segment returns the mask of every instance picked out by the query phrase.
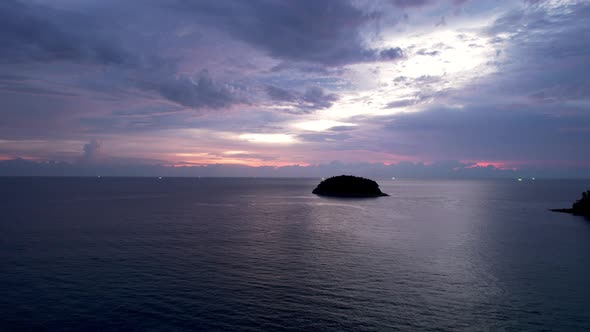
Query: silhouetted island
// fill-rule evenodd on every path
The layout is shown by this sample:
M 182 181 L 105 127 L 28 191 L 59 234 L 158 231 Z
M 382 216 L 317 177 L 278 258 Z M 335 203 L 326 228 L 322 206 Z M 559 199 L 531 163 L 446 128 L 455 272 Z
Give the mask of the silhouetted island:
M 582 192 L 582 198 L 572 204 L 572 208 L 560 209 L 551 209 L 551 211 L 558 212 L 571 213 L 571 214 L 583 216 L 590 219 L 590 191 Z
M 379 185 L 374 181 L 366 178 L 349 175 L 339 175 L 323 180 L 311 193 L 322 196 L 347 197 L 375 197 L 388 196 L 379 189 Z

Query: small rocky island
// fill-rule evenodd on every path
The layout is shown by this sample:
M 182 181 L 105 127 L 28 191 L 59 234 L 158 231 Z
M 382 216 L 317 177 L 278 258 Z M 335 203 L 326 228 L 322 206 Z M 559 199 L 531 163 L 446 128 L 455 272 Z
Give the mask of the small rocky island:
M 321 196 L 344 197 L 360 198 L 369 197 L 375 197 L 388 196 L 379 189 L 379 185 L 374 181 L 366 178 L 349 175 L 342 175 L 338 176 L 334 176 L 324 180 L 314 189 L 312 193 Z
M 571 213 L 571 214 L 583 216 L 590 219 L 590 191 L 585 191 L 587 192 L 582 193 L 582 197 L 579 200 L 572 204 L 572 208 L 558 209 L 551 209 L 551 211 L 558 212 Z

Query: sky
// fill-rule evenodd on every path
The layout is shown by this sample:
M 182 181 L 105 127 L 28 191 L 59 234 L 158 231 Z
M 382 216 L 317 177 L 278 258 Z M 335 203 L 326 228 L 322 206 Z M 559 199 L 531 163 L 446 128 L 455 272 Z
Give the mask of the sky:
M 340 172 L 383 176 L 506 177 L 535 176 L 575 178 L 590 176 L 590 1 L 560 0 L 487 1 L 465 0 L 125 0 L 1 0 L 0 5 L 0 175 L 126 175 L 231 176 L 322 176 Z

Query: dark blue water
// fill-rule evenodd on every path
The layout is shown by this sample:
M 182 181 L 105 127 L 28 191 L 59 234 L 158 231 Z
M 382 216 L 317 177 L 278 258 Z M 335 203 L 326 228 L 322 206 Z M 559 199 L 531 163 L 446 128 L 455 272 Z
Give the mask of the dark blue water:
M 590 189 L 590 181 L 380 181 L 382 189 L 392 196 L 375 199 L 326 199 L 310 194 L 318 179 L 199 179 L 107 178 L 0 178 L 0 330 L 86 330 L 225 330 L 322 331 L 369 330 L 472 331 L 495 330 L 590 330 L 590 221 L 566 214 L 548 212 L 547 207 L 567 207 L 585 190 Z

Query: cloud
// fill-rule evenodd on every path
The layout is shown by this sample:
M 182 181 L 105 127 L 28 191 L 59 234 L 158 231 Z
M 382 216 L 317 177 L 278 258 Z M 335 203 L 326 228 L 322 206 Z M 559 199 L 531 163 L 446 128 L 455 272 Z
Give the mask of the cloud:
M 275 86 L 267 86 L 266 91 L 268 95 L 272 100 L 276 101 L 289 103 L 301 111 L 310 112 L 316 110 L 330 108 L 334 102 L 338 100 L 337 94 L 327 93 L 320 87 L 311 87 L 307 89 L 302 93 L 293 91 L 289 91 Z
M 293 93 L 287 90 L 274 86 L 266 86 L 266 91 L 268 95 L 272 100 L 279 101 L 293 102 L 299 98 Z
M 466 105 L 468 110 L 436 107 L 421 112 L 400 114 L 391 117 L 386 127 L 389 133 L 392 142 L 407 142 L 405 146 L 383 142 L 379 144 L 387 151 L 420 157 L 429 156 L 436 159 L 443 158 L 454 158 L 462 160 L 476 159 L 481 160 L 517 160 L 542 161 L 553 160 L 588 161 L 587 157 L 582 151 L 590 150 L 590 116 L 580 111 L 568 115 L 556 116 L 545 114 L 537 107 L 533 108 L 520 105 L 486 105 L 488 106 Z M 576 128 L 585 130 L 571 130 Z
M 344 141 L 352 138 L 352 135 L 342 132 L 340 133 L 316 133 L 302 134 L 298 136 L 305 141 L 312 142 L 323 142 L 340 141 Z
M 101 150 L 101 143 L 95 139 L 92 139 L 90 142 L 84 145 L 83 150 L 82 161 L 85 162 L 89 162 L 96 161 L 101 158 L 102 153 Z
M 405 8 L 420 7 L 430 4 L 434 1 L 431 0 L 391 0 L 392 4 L 397 7 L 401 8 Z
M 438 3 L 442 3 L 451 2 L 453 6 L 460 6 L 464 4 L 470 0 L 390 0 L 390 3 L 395 7 L 405 9 L 411 9 L 423 7 L 433 5 Z M 532 1 L 530 0 L 524 0 L 527 1 Z
M 225 108 L 235 103 L 239 102 L 238 98 L 227 88 L 222 85 L 214 83 L 207 70 L 202 70 L 195 81 L 189 77 L 174 79 L 157 79 L 153 81 L 139 81 L 138 86 L 143 89 L 154 91 L 163 97 L 169 100 L 181 105 L 198 109 L 203 108 L 209 108 L 214 109 Z
M 357 127 L 348 125 L 349 126 L 337 126 L 329 128 L 330 131 L 337 132 L 353 131 L 357 129 L 355 128 Z
M 379 52 L 379 55 L 380 59 L 385 60 L 393 60 L 401 58 L 404 56 L 402 49 L 398 47 L 393 47 L 395 48 L 391 48 L 385 49 Z
M 91 70 L 75 74 L 82 77 L 93 74 L 96 79 L 113 81 L 110 85 L 104 83 L 104 91 L 98 91 L 100 82 L 87 84 L 94 90 L 112 95 L 119 92 L 132 94 L 133 87 L 156 93 L 161 97 L 180 105 L 198 109 L 205 108 L 224 108 L 238 102 L 238 98 L 225 86 L 214 83 L 206 70 L 201 71 L 195 80 L 185 73 L 179 74 L 178 59 L 171 56 L 165 56 L 145 43 L 141 33 L 133 34 L 121 21 L 134 19 L 114 12 L 112 8 L 92 15 L 85 11 L 58 9 L 39 4 L 21 2 L 14 0 L 0 1 L 0 65 L 4 63 L 4 70 L 10 70 L 8 65 L 13 64 L 39 66 L 49 63 L 61 65 L 62 73 L 68 73 L 68 65 L 102 65 L 106 67 L 103 76 Z M 66 92 L 55 91 L 53 87 L 39 86 L 41 81 L 21 79 L 19 85 L 12 82 L 6 87 L 0 85 L 0 89 L 9 90 L 13 92 L 61 94 L 67 96 Z M 148 16 L 154 9 L 147 4 L 142 9 Z M 31 74 L 45 73 L 49 70 L 39 67 L 31 67 L 39 69 Z M 149 26 L 143 33 L 149 35 Z M 121 11 L 125 12 L 125 6 L 121 6 Z M 76 84 L 84 82 L 81 78 Z
M 60 61 L 69 61 L 79 63 L 107 64 L 122 64 L 131 65 L 138 60 L 121 47 L 108 36 L 102 34 L 100 27 L 86 17 L 48 7 L 24 3 L 14 0 L 2 0 L 0 4 L 0 63 L 12 63 L 35 62 L 44 63 Z
M 394 0 L 390 0 L 391 4 L 396 7 L 405 9 L 410 8 L 418 8 L 427 6 L 432 5 L 438 2 L 447 2 L 450 0 Z M 459 6 L 465 3 L 470 0 L 451 0 L 452 4 L 455 6 Z
M 443 26 L 443 27 L 447 25 L 445 16 L 441 16 L 438 22 L 436 23 L 435 24 L 436 27 L 440 27 Z
M 376 20 L 379 15 L 375 13 L 369 13 L 364 11 L 345 0 L 332 0 L 322 1 L 310 0 L 288 1 L 265 1 L 261 0 L 243 1 L 179 1 L 172 7 L 192 14 L 196 23 L 217 27 L 235 38 L 264 51 L 268 55 L 275 58 L 288 61 L 320 64 L 326 66 L 339 66 L 354 63 L 397 59 L 404 56 L 399 48 L 390 48 L 383 50 L 367 47 L 362 32 L 366 25 Z
M 417 112 L 396 114 L 392 116 L 368 121 L 374 125 L 384 124 L 385 130 L 368 134 L 378 151 L 408 156 L 415 159 L 510 160 L 541 164 L 563 163 L 586 164 L 590 161 L 585 151 L 590 150 L 590 79 L 587 74 L 590 70 L 590 64 L 587 60 L 590 53 L 590 26 L 584 22 L 590 14 L 590 4 L 586 2 L 548 2 L 507 12 L 490 26 L 480 31 L 491 40 L 485 47 L 493 47 L 502 54 L 490 57 L 491 74 L 470 81 L 463 87 L 443 90 L 443 94 L 428 94 L 430 87 L 444 86 L 444 76 L 415 78 L 399 77 L 393 81 L 401 90 L 409 84 L 420 84 L 423 97 L 416 99 L 402 97 L 389 103 L 386 107 L 393 108 L 413 106 Z
M 325 93 L 323 89 L 318 87 L 311 87 L 306 90 L 302 97 L 304 108 L 313 109 L 322 109 L 331 107 L 333 103 L 338 99 L 337 95 L 328 93 Z
M 91 1 L 0 1 L 0 139 L 3 157 L 22 156 L 51 160 L 81 160 L 80 148 L 93 137 L 99 137 L 113 155 L 130 155 L 171 161 L 175 154 L 197 149 L 212 154 L 228 149 L 249 151 L 235 158 L 268 159 L 263 153 L 275 158 L 277 166 L 291 160 L 311 163 L 334 159 L 383 161 L 456 159 L 461 160 L 570 160 L 581 163 L 589 160 L 581 151 L 588 150 L 590 88 L 588 55 L 590 51 L 589 3 L 581 1 L 540 1 L 532 5 L 509 2 L 471 2 L 468 6 L 469 17 L 451 14 L 458 0 L 428 1 L 320 1 L 236 0 L 214 1 L 167 0 Z M 291 135 L 298 143 L 272 151 L 235 138 L 245 133 Z M 359 124 L 313 131 L 296 125 L 302 122 L 320 122 L 328 120 Z M 435 29 L 433 25 L 440 17 L 453 18 L 444 29 Z M 406 109 L 414 113 L 389 115 Z M 402 21 L 406 11 L 413 19 Z M 130 141 L 143 147 L 134 150 Z
M 386 107 L 387 108 L 401 108 L 411 106 L 415 104 L 416 104 L 416 100 L 410 99 L 402 99 L 404 100 L 399 100 L 393 101 L 387 104 Z
M 590 2 L 569 2 L 556 7 L 547 2 L 541 2 L 536 5 L 506 14 L 496 20 L 486 32 L 494 38 L 501 53 L 498 66 L 503 75 L 493 79 L 497 82 L 488 82 L 494 85 L 497 93 L 527 95 L 537 100 L 539 96 L 548 101 L 587 100 L 590 95 L 590 80 L 586 73 L 590 71 L 590 64 L 587 60 L 590 53 L 590 26 L 585 22 L 590 13 Z
M 245 159 L 252 159 L 266 161 L 270 161 L 278 159 L 276 158 L 278 157 L 263 154 L 253 153 L 244 152 L 240 152 L 238 153 L 232 153 L 228 155 L 232 157 L 232 158 Z M 228 156 L 226 155 L 222 155 L 219 157 L 225 158 Z

